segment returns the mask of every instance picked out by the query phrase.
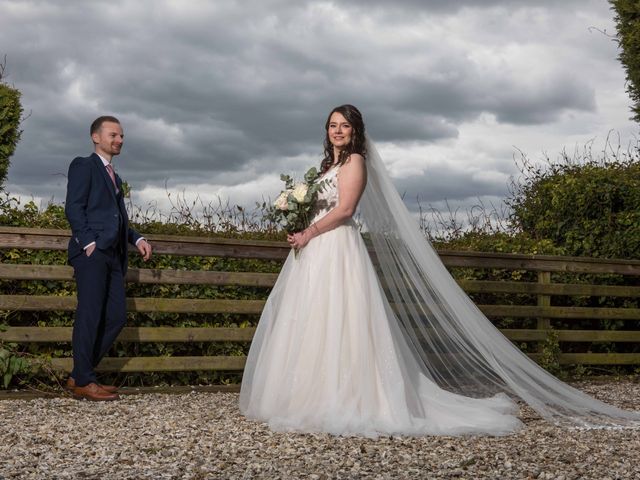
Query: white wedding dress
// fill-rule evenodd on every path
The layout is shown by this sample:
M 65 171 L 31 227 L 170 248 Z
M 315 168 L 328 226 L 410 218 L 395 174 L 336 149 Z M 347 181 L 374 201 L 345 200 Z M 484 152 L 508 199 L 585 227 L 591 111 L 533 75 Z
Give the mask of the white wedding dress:
M 289 255 L 266 304 L 251 346 L 242 385 L 241 410 L 248 418 L 267 422 L 272 429 L 372 436 L 383 434 L 425 435 L 451 435 L 468 433 L 505 434 L 518 429 L 522 424 L 514 415 L 517 406 L 504 394 L 484 399 L 469 398 L 445 391 L 420 373 L 414 359 L 403 354 L 408 348 L 397 344 L 405 340 L 388 317 L 394 315 L 383 293 L 365 245 L 355 222 L 351 222 L 316 237 L 295 256 Z M 318 220 L 338 203 L 337 177 L 339 169 L 333 167 L 325 176 L 330 185 L 318 197 L 325 206 L 313 221 Z
M 498 331 L 455 283 L 403 204 L 371 142 L 367 142 L 368 183 L 360 205 L 371 246 L 369 251 L 354 220 L 312 239 L 296 256 L 290 253 L 266 303 L 248 354 L 240 395 L 240 410 L 247 418 L 267 423 L 274 430 L 329 433 L 337 435 L 454 435 L 468 434 L 505 435 L 523 427 L 516 415 L 519 409 L 511 397 L 519 397 L 549 421 L 584 427 L 637 426 L 640 414 L 609 406 L 561 382 L 534 363 Z M 332 168 L 324 176 L 329 185 L 319 196 L 316 222 L 339 203 L 337 183 L 339 168 Z

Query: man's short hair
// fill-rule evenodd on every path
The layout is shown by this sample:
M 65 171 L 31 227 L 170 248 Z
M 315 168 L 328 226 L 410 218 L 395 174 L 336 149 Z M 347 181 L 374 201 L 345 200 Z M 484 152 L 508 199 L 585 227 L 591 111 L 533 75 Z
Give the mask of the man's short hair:
M 90 135 L 92 135 L 97 132 L 101 128 L 102 124 L 106 122 L 110 122 L 120 124 L 119 120 L 116 117 L 112 116 L 101 116 L 92 122 L 90 129 Z

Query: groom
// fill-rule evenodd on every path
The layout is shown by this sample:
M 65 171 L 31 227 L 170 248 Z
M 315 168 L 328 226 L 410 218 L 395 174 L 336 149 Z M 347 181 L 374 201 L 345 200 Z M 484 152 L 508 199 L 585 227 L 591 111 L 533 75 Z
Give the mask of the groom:
M 76 157 L 69 166 L 65 211 L 72 233 L 68 248 L 69 263 L 73 266 L 77 287 L 77 307 L 72 336 L 73 360 L 73 369 L 66 385 L 76 398 L 97 401 L 118 400 L 117 387 L 99 384 L 94 369 L 109 349 L 126 323 L 125 275 L 127 268 L 127 243 L 135 245 L 146 262 L 151 256 L 151 245 L 138 233 L 129 227 L 123 196 L 122 181 L 115 173 L 111 163 L 114 156 L 120 153 L 123 143 L 123 130 L 117 118 L 110 116 L 101 116 L 91 124 L 90 133 L 96 151 L 88 157 Z

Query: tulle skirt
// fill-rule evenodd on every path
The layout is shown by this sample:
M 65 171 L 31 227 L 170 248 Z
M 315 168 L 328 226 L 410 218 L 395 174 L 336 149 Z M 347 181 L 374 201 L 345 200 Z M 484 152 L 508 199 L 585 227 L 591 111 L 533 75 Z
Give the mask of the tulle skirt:
M 240 411 L 250 419 L 268 423 L 272 430 L 312 432 L 373 437 L 380 435 L 450 435 L 473 434 L 504 435 L 518 430 L 522 425 L 516 416 L 517 405 L 504 394 L 479 399 L 467 397 L 443 390 L 426 375 L 408 347 L 382 289 L 360 233 L 353 221 L 315 238 L 295 256 L 290 254 L 266 303 L 247 359 L 240 397 Z

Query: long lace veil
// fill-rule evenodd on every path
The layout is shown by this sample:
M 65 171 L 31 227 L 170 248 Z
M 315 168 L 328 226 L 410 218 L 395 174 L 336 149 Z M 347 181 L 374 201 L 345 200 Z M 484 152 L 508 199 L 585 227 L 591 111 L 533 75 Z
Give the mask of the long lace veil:
M 601 402 L 562 382 L 540 367 L 502 335 L 475 305 L 453 279 L 407 209 L 391 181 L 380 156 L 371 141 L 367 139 L 367 160 L 368 182 L 359 205 L 365 240 L 371 243 L 370 250 L 388 301 L 389 316 L 396 321 L 409 349 L 405 354 L 416 358 L 421 373 L 444 389 L 474 397 L 481 397 L 503 392 L 519 397 L 545 418 L 555 423 L 567 423 L 590 427 L 613 425 L 640 425 L 640 412 L 626 411 Z

